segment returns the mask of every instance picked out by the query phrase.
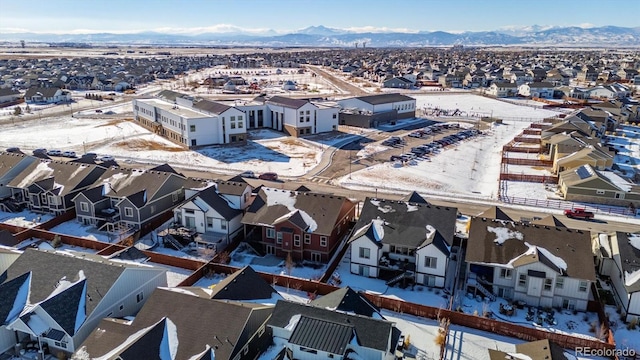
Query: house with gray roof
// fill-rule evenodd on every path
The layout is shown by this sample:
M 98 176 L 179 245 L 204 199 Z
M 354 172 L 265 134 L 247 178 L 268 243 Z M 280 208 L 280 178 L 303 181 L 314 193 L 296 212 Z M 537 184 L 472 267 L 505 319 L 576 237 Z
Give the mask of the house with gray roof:
M 11 102 L 13 102 L 19 99 L 22 95 L 20 91 L 10 88 L 4 88 L 0 87 L 0 104 Z
M 347 286 L 346 286 L 311 301 L 310 305 L 318 307 L 346 313 L 360 315 L 380 319 L 384 319 L 379 308 L 369 301 L 366 297 Z
M 533 307 L 561 307 L 566 309 L 582 311 L 586 310 L 588 302 L 592 300 L 591 285 L 596 279 L 593 263 L 584 259 L 593 259 L 590 232 L 543 225 L 515 223 L 509 221 L 472 217 L 465 256 L 467 290 L 492 300 L 498 297 L 515 301 L 521 301 Z
M 540 360 L 568 360 L 570 357 L 567 357 L 563 348 L 557 344 L 546 339 L 528 342 L 515 345 L 515 352 L 509 353 L 494 349 L 488 348 L 489 360 L 521 359 Z
M 36 104 L 46 104 L 66 102 L 71 101 L 71 93 L 62 89 L 54 87 L 30 87 L 26 92 L 24 96 L 26 102 Z
M 122 317 L 132 315 L 139 311 L 147 297 L 159 286 L 167 286 L 166 269 L 130 262 L 110 260 L 97 255 L 69 252 L 44 251 L 28 248 L 0 276 L 0 321 L 0 353 L 12 348 L 17 344 L 35 343 L 37 347 L 47 346 L 52 354 L 60 351 L 69 354 L 74 352 L 79 344 L 84 341 L 104 317 Z
M 111 317 L 102 320 L 99 325 L 77 349 L 76 356 L 81 357 L 130 360 L 147 359 L 187 359 L 202 360 L 206 359 L 231 360 L 255 359 L 271 342 L 270 332 L 266 329 L 266 322 L 272 312 L 272 307 L 259 304 L 222 301 L 183 292 L 160 288 L 153 292 L 132 321 L 124 321 Z
M 108 169 L 85 190 L 79 193 L 72 199 L 76 208 L 76 219 L 86 225 L 92 224 L 101 229 L 112 232 L 117 232 L 126 229 L 139 229 L 158 217 L 177 206 L 185 199 L 185 189 L 201 187 L 205 183 L 201 180 L 190 179 L 178 174 L 174 171 L 165 171 L 137 169 L 129 169 L 113 167 Z
M 599 274 L 607 277 L 610 282 L 616 302 L 620 306 L 625 321 L 632 321 L 633 318 L 640 319 L 640 234 L 625 233 L 617 232 L 596 234 L 592 236 L 593 248 L 596 258 L 597 269 Z
M 0 210 L 7 211 L 14 211 L 19 209 L 15 205 L 21 202 L 21 199 L 17 199 L 16 196 L 21 196 L 23 192 L 16 191 L 12 191 L 11 187 L 5 186 L 9 183 L 21 173 L 30 165 L 38 160 L 34 157 L 19 153 L 12 153 L 0 152 Z
M 301 192 L 262 187 L 245 213 L 242 220 L 246 233 L 253 232 L 254 237 L 249 239 L 266 253 L 275 255 L 284 259 L 290 253 L 293 260 L 304 260 L 323 263 L 328 262 L 331 256 L 349 230 L 351 221 L 355 218 L 355 204 L 345 197 L 312 192 Z
M 218 252 L 223 251 L 230 242 L 243 228 L 242 220 L 243 210 L 247 206 L 251 191 L 251 187 L 246 183 L 238 183 L 226 181 L 208 183 L 206 189 L 185 189 L 186 200 L 174 209 L 174 223 L 192 230 L 197 234 L 194 239 L 197 246 L 212 249 Z
M 395 201 L 366 197 L 360 216 L 348 241 L 351 249 L 350 268 L 352 273 L 367 277 L 383 278 L 391 284 L 397 280 L 409 279 L 416 283 L 432 287 L 449 288 L 453 285 L 453 275 L 448 267 L 453 246 L 457 214 L 457 208 L 437 206 L 419 202 Z
M 78 193 L 88 188 L 106 171 L 104 167 L 79 163 L 46 160 L 42 159 L 31 163 L 10 181 L 5 185 L 12 190 L 13 197 L 21 198 L 22 204 L 27 206 L 32 211 L 59 215 L 73 208 L 74 204 L 72 200 Z
M 356 359 L 389 360 L 394 359 L 395 348 L 401 333 L 390 321 L 335 311 L 319 307 L 286 301 L 278 301 L 267 324 L 272 331 L 274 342 L 280 344 L 284 343 L 282 350 L 289 358 L 302 359 Z

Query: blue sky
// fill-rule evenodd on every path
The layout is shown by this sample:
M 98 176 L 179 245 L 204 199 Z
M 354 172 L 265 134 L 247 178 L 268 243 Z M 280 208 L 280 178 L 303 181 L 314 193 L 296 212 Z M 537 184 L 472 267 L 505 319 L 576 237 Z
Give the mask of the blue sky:
M 639 27 L 640 0 L 634 0 L 443 0 L 200 0 L 0 0 L 0 32 L 16 32 L 20 31 L 61 33 L 78 32 L 112 32 L 159 31 L 177 33 L 193 33 L 247 30 L 258 32 L 269 29 L 281 32 L 298 30 L 313 25 L 321 25 L 358 31 L 373 30 L 426 31 L 477 31 L 534 25 L 553 26 L 597 26 L 610 25 L 632 27 Z

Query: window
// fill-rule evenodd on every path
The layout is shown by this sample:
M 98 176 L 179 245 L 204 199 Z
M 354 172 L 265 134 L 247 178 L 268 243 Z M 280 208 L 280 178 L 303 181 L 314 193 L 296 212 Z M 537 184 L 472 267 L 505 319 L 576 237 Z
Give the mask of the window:
M 436 268 L 437 266 L 437 258 L 433 257 L 425 256 L 425 267 L 432 268 Z
M 588 283 L 585 281 L 580 281 L 579 286 L 578 292 L 585 292 L 587 291 Z
M 136 299 L 137 303 L 140 303 L 143 299 L 143 292 L 141 292 L 136 295 Z
M 275 238 L 275 229 L 271 228 L 267 228 L 266 231 L 266 237 L 271 239 Z
M 124 305 L 122 304 L 120 304 L 119 309 L 121 312 L 124 308 Z
M 557 278 L 556 281 L 556 288 L 561 289 L 563 288 L 564 284 L 564 278 Z
M 84 202 L 80 202 L 80 210 L 84 212 L 88 212 L 89 210 L 88 203 Z
M 172 200 L 175 204 L 175 202 L 179 201 L 179 196 L 178 192 L 174 192 L 172 195 Z
M 150 212 L 151 214 L 155 213 L 156 209 L 155 205 L 151 205 L 150 208 Z
M 196 126 L 194 125 L 190 125 L 190 132 L 195 132 L 196 130 Z
M 243 128 L 243 122 L 239 121 L 238 122 L 238 128 L 241 128 L 239 129 Z
M 220 219 L 220 225 L 222 230 L 226 230 L 227 228 L 227 221 L 224 219 Z
M 334 113 L 332 116 L 333 119 L 336 119 L 337 118 L 337 114 Z
M 213 227 L 214 218 L 212 217 L 206 217 L 206 223 L 207 229 L 212 229 Z
M 124 208 L 125 212 L 125 216 L 128 217 L 133 217 L 133 209 L 130 207 L 126 207 Z
M 327 247 L 327 237 L 325 236 L 321 236 L 320 239 L 320 245 L 323 247 Z
M 527 275 L 525 274 L 520 274 L 519 277 L 518 282 L 518 286 L 522 287 L 526 287 L 527 281 Z
M 509 279 L 513 278 L 512 277 L 512 270 L 510 269 L 506 269 L 502 268 L 501 270 L 500 268 L 500 278 Z
M 277 232 L 276 237 L 277 243 L 280 244 L 281 244 L 283 239 L 283 235 L 282 232 Z
M 600 195 L 604 195 L 605 193 L 605 191 L 603 190 L 598 190 L 600 189 L 596 190 L 596 194 Z
M 311 234 L 304 234 L 304 243 L 306 244 L 310 244 L 311 242 Z
M 263 326 L 261 326 L 258 331 L 258 332 L 257 336 L 260 337 L 264 334 L 265 330 L 265 327 Z
M 544 291 L 551 291 L 553 283 L 553 279 L 549 278 L 545 278 L 544 283 Z
M 47 204 L 47 199 L 46 194 L 41 194 L 40 196 L 42 204 Z
M 296 234 L 294 236 L 294 246 L 299 247 L 300 245 L 300 235 Z
M 52 205 L 56 205 L 58 204 L 57 199 L 58 198 L 52 195 L 49 195 L 48 198 L 49 204 Z
M 363 259 L 370 259 L 370 249 L 368 248 L 360 247 L 359 250 L 359 257 Z

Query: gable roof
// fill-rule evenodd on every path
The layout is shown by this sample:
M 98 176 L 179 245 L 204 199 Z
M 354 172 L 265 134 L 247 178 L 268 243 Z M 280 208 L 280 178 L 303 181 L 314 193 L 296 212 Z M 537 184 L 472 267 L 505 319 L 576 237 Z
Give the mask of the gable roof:
M 272 226 L 282 220 L 281 218 L 292 216 L 296 211 L 302 217 L 304 224 L 300 224 L 306 231 L 330 236 L 337 222 L 340 211 L 345 203 L 351 201 L 344 197 L 310 192 L 299 192 L 262 187 L 251 205 L 247 210 L 242 220 L 243 223 L 261 226 Z
M 219 180 L 215 182 L 219 193 L 223 194 L 236 195 L 242 195 L 246 189 L 250 185 L 245 181 L 230 181 L 232 180 L 225 181 Z
M 198 201 L 200 200 L 213 209 L 223 217 L 223 218 L 228 221 L 243 213 L 241 210 L 233 208 L 230 204 L 218 191 L 215 185 L 200 191 L 189 200 L 195 203 L 199 208 L 202 204 Z M 206 212 L 209 209 L 200 209 Z
M 488 208 L 488 209 L 477 215 L 477 217 L 483 218 L 494 219 L 499 220 L 510 221 L 514 222 L 515 220 L 504 212 L 500 207 L 496 206 L 492 206 Z
M 8 324 L 18 316 L 28 302 L 28 293 L 30 286 L 31 272 L 27 272 L 13 279 L 0 284 L 0 305 L 0 326 Z
M 562 227 L 566 228 L 567 226 L 563 223 L 558 218 L 553 215 L 549 215 L 547 216 L 537 220 L 531 221 L 531 224 L 541 225 L 545 226 Z
M 357 97 L 355 98 L 372 105 L 377 105 L 391 103 L 396 102 L 411 101 L 415 101 L 415 99 L 411 97 L 397 93 L 392 93 L 386 94 L 373 95 Z
M 189 359 L 195 355 L 202 356 L 207 347 L 214 349 L 217 359 L 231 359 L 240 351 L 242 347 L 266 320 L 271 312 L 270 308 L 264 305 L 213 300 L 167 289 L 158 288 L 153 292 L 131 324 L 126 324 L 113 319 L 102 320 L 97 329 L 93 331 L 81 346 L 92 358 L 111 354 L 115 356 L 123 352 L 121 345 L 135 342 L 141 333 L 149 334 L 149 338 L 142 340 L 139 345 L 145 345 L 157 350 L 165 331 L 151 331 L 158 323 L 162 329 L 171 322 L 173 329 L 172 334 L 177 342 L 176 359 Z M 147 356 L 135 357 L 132 350 L 130 359 L 148 358 Z M 136 348 L 145 348 L 136 344 Z
M 210 297 L 211 299 L 226 300 L 251 300 L 268 299 L 277 294 L 277 291 L 249 266 L 248 265 L 228 276 L 213 287 L 213 291 Z
M 384 319 L 380 312 L 380 309 L 372 303 L 365 297 L 358 293 L 348 286 L 347 286 L 313 300 L 310 304 L 314 306 L 331 310 L 335 310 L 347 313 L 353 313 L 360 315 L 382 319 Z
M 267 104 L 271 104 L 283 106 L 288 108 L 297 109 L 309 103 L 309 101 L 305 99 L 299 99 L 291 98 L 280 96 L 273 96 L 266 101 Z
M 379 239 L 382 243 L 406 246 L 417 248 L 424 244 L 427 239 L 428 225 L 435 229 L 437 237 L 442 237 L 446 244 L 451 245 L 454 237 L 457 214 L 457 208 L 435 206 L 427 204 L 411 203 L 403 201 L 395 201 L 382 199 L 366 198 L 359 219 L 354 227 L 355 231 L 350 240 L 354 240 L 372 221 L 380 223 L 374 228 Z M 367 231 L 372 231 L 370 227 Z
M 233 107 L 216 102 L 208 100 L 200 100 L 193 103 L 193 108 L 215 114 L 221 114 Z
M 625 287 L 629 293 L 640 291 L 640 278 L 636 277 L 637 281 L 633 282 L 634 278 L 632 278 L 640 272 L 640 247 L 640 234 L 631 234 L 620 232 L 616 232 L 617 244 L 620 256 L 620 265 L 621 265 L 624 278 L 624 283 Z M 632 243 L 632 239 L 634 241 L 635 247 Z
M 103 167 L 78 163 L 44 160 L 40 160 L 32 163 L 6 185 L 9 187 L 20 188 L 27 188 L 31 185 L 44 180 L 52 182 L 50 189 L 57 188 L 59 192 L 56 194 L 62 196 L 81 188 L 88 186 L 106 170 Z
M 570 277 L 584 280 L 595 281 L 595 268 L 585 263 L 583 259 L 592 258 L 591 241 L 590 234 L 586 231 L 555 227 L 516 223 L 504 221 L 473 217 L 471 221 L 467 243 L 468 248 L 474 250 L 465 253 L 465 261 L 472 263 L 497 264 L 509 267 L 517 267 L 533 262 L 541 262 L 557 272 Z
M 86 317 L 87 289 L 87 284 L 86 279 L 82 279 L 54 296 L 49 297 L 39 305 L 64 329 L 67 334 L 73 336 Z M 82 321 L 81 324 L 77 322 Z
M 412 191 L 412 192 L 403 197 L 401 200 L 407 202 L 412 203 L 429 204 L 422 196 L 415 191 Z
M 24 161 L 28 161 L 32 162 L 36 159 L 22 153 L 14 153 L 0 152 L 0 178 L 1 178 L 21 162 Z
M 41 302 L 49 297 L 54 286 L 63 278 L 70 281 L 77 278 L 81 269 L 87 281 L 87 296 L 93 300 L 86 302 L 86 314 L 89 316 L 127 267 L 135 266 L 126 264 L 112 262 L 100 256 L 88 254 L 74 255 L 67 253 L 45 251 L 27 248 L 16 260 L 0 277 L 0 282 L 5 283 L 21 276 L 28 272 L 32 273 L 30 293 L 30 303 L 36 303 Z M 66 311 L 64 308 L 59 310 Z
M 186 97 L 187 95 L 182 93 L 171 90 L 162 90 L 155 96 L 157 97 L 165 100 L 171 102 L 175 102 L 177 98 L 178 98 Z
M 567 360 L 564 349 L 558 345 L 546 339 L 536 341 L 528 342 L 515 345 L 515 353 L 508 353 L 492 349 L 488 349 L 490 358 L 492 360 L 519 359 L 542 360 Z
M 302 316 L 313 319 L 321 319 L 325 322 L 345 326 L 352 326 L 356 337 L 361 346 L 385 352 L 389 351 L 390 342 L 392 335 L 393 324 L 385 320 L 374 319 L 366 316 L 352 315 L 303 304 L 280 300 L 276 304 L 271 317 L 267 324 L 272 327 L 283 328 L 295 322 L 296 318 L 302 319 Z M 293 328 L 294 334 L 297 329 Z M 296 327 L 300 324 L 298 320 Z
M 53 97 L 60 88 L 54 87 L 48 87 L 44 88 L 38 87 L 30 87 L 26 92 L 24 97 L 26 98 L 30 98 L 34 96 L 35 95 L 39 94 L 44 97 Z

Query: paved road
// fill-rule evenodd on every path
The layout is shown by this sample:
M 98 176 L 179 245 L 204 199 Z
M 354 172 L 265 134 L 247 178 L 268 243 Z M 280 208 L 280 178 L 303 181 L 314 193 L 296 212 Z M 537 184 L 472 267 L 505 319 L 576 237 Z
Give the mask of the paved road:
M 347 94 L 344 95 L 358 96 L 367 95 L 372 95 L 365 91 L 360 88 L 345 81 L 325 70 L 318 66 L 307 65 L 306 67 L 311 71 L 317 73 L 318 75 L 323 77 L 330 82 L 336 87 Z

